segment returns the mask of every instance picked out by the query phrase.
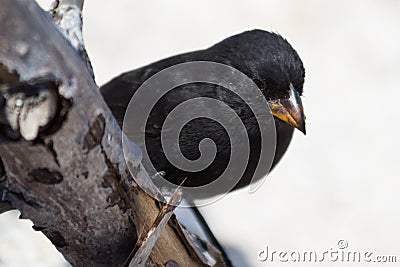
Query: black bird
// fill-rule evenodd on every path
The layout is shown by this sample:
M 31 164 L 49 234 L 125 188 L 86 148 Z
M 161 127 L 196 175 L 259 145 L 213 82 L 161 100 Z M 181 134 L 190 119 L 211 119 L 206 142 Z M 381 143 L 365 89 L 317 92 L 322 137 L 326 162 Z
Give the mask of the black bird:
M 291 140 L 295 127 L 305 134 L 305 118 L 301 101 L 305 72 L 302 62 L 298 54 L 284 38 L 277 34 L 261 30 L 252 30 L 228 38 L 207 49 L 174 56 L 123 74 L 115 78 L 100 88 L 102 95 L 121 126 L 123 121 L 125 112 L 131 98 L 139 87 L 150 77 L 164 69 L 180 63 L 195 61 L 209 61 L 226 64 L 235 68 L 250 77 L 260 90 L 267 101 L 275 121 L 277 141 L 272 167 L 276 165 L 285 152 Z M 166 179 L 178 185 L 187 176 L 184 186 L 197 186 L 209 183 L 218 177 L 223 171 L 226 166 L 230 156 L 230 144 L 223 127 L 214 121 L 204 118 L 191 121 L 182 130 L 179 142 L 182 153 L 188 158 L 194 160 L 200 156 L 198 145 L 203 138 L 209 137 L 215 142 L 217 149 L 216 158 L 212 164 L 202 171 L 189 173 L 173 166 L 164 155 L 160 140 L 162 124 L 168 114 L 175 106 L 188 99 L 201 96 L 211 97 L 228 103 L 230 107 L 237 112 L 248 130 L 254 116 L 244 101 L 238 100 L 236 95 L 219 86 L 200 83 L 180 86 L 164 96 L 153 109 L 146 126 L 146 148 L 157 171 L 164 171 Z M 250 183 L 255 168 L 258 162 L 260 150 L 260 138 L 259 131 L 249 133 L 250 151 L 250 156 L 246 170 L 235 189 L 240 188 Z

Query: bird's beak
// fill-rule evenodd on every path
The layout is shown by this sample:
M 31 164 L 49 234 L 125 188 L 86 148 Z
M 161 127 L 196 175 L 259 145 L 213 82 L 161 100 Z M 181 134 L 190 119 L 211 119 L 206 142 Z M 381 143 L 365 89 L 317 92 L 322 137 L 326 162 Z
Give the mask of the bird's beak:
M 290 87 L 289 98 L 268 101 L 268 102 L 272 115 L 289 124 L 296 128 L 305 134 L 306 134 L 305 123 L 305 117 L 301 100 L 301 98 L 292 84 L 290 84 L 289 89 Z

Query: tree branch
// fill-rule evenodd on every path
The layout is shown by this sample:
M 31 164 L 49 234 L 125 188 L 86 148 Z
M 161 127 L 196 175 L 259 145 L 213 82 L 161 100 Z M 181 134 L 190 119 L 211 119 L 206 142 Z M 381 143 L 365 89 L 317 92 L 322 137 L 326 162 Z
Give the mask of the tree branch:
M 82 58 L 55 26 L 50 17 L 32 0 L 3 0 L 0 15 L 0 132 L 3 136 L 0 145 L 0 155 L 4 168 L 0 184 L 0 212 L 14 208 L 21 210 L 21 217 L 33 220 L 34 228 L 43 232 L 71 264 L 78 266 L 109 266 L 121 265 L 135 246 L 138 232 L 148 232 L 160 211 L 160 204 L 146 194 L 134 181 L 138 177 L 149 179 L 140 162 L 139 155 L 133 153 L 131 161 L 137 171 L 130 176 L 122 152 L 122 133 L 110 111 L 102 99 L 90 72 Z M 152 251 L 148 263 L 163 266 L 173 262 L 183 266 L 206 266 L 196 254 L 195 248 L 187 245 L 185 235 L 178 227 L 174 216 L 165 228 Z M 77 3 L 81 8 L 84 1 L 67 1 Z M 215 266 L 224 265 L 217 262 Z

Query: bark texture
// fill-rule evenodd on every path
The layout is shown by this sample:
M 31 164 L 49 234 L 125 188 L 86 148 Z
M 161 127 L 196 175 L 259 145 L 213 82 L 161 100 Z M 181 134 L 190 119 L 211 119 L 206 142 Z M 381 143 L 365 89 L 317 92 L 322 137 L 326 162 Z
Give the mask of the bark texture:
M 138 236 L 147 234 L 162 206 L 137 186 L 135 179 L 148 179 L 147 175 L 140 163 L 140 153 L 134 154 L 130 160 L 135 165 L 136 173 L 130 174 L 122 153 L 122 133 L 110 111 L 104 102 L 93 79 L 87 63 L 56 26 L 50 15 L 42 10 L 33 0 L 2 0 L 0 12 L 0 131 L 1 135 L 0 152 L 0 212 L 15 208 L 21 211 L 21 217 L 33 220 L 35 230 L 43 232 L 73 266 L 120 266 L 134 249 Z M 185 234 L 173 215 L 159 237 L 147 261 L 147 265 L 168 266 L 206 266 L 195 250 L 185 238 Z M 81 8 L 84 1 L 78 1 Z M 224 265 L 218 261 L 215 266 Z

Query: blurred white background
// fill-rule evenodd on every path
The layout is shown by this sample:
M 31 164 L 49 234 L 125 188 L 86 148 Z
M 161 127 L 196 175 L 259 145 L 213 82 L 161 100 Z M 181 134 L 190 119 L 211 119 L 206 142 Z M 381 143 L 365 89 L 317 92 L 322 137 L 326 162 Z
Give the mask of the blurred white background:
M 256 194 L 248 194 L 246 189 L 233 193 L 216 203 L 201 209 L 214 232 L 221 242 L 235 258 L 240 258 L 237 266 L 310 266 L 310 263 L 259 262 L 257 253 L 267 246 L 272 250 L 313 250 L 321 253 L 331 248 L 336 249 L 338 240 L 346 240 L 351 251 L 369 251 L 382 255 L 395 255 L 400 263 L 400 178 L 399 147 L 400 49 L 400 0 L 303 1 L 273 0 L 246 1 L 232 0 L 216 1 L 212 0 L 194 1 L 177 0 L 161 1 L 134 1 L 130 0 L 104 1 L 86 0 L 84 10 L 84 35 L 88 52 L 93 64 L 97 82 L 101 85 L 118 74 L 175 54 L 206 48 L 231 35 L 255 28 L 275 31 L 286 37 L 298 52 L 305 64 L 306 74 L 304 104 L 307 117 L 307 137 L 297 131 L 286 155 Z M 62 258 L 44 237 L 29 228 L 32 224 L 26 221 L 19 221 L 17 211 L 0 215 L 0 266 L 65 266 Z M 345 264 L 326 261 L 317 266 L 379 266 L 378 263 Z M 46 9 L 51 1 L 41 0 Z M 387 262 L 384 266 L 399 266 Z

